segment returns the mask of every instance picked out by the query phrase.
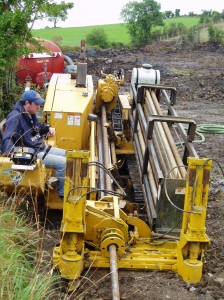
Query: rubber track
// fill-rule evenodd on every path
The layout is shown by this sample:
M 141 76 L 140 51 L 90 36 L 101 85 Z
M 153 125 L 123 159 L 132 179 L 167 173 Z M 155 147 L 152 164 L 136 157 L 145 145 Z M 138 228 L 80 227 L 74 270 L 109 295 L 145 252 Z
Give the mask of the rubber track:
M 142 184 L 138 166 L 134 155 L 128 155 L 127 157 L 126 155 L 126 160 L 129 172 L 130 179 L 131 179 L 134 191 L 134 202 L 139 203 L 144 203 L 144 198 L 142 188 Z

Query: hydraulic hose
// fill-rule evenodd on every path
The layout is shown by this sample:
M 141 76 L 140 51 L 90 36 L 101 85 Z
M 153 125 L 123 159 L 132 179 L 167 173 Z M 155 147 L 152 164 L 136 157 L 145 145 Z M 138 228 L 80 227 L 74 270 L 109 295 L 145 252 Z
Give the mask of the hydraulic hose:
M 201 139 L 199 140 L 200 139 L 196 140 L 193 140 L 193 143 L 204 143 L 205 142 L 205 138 L 203 134 L 197 131 L 194 133 L 199 136 Z M 186 144 L 183 142 L 176 142 L 175 145 L 178 146 Z
M 214 124 L 199 124 L 201 125 L 197 125 L 197 132 L 204 133 L 222 134 L 224 134 L 224 125 Z
M 193 140 L 193 143 L 204 143 L 205 142 L 205 138 L 203 134 L 199 132 L 198 131 L 197 129 L 195 133 L 195 134 L 199 136 L 201 139 L 199 140 Z M 184 145 L 183 144 L 185 143 L 183 142 L 178 142 L 174 144 L 176 144 L 176 146 Z
M 64 59 L 68 65 L 74 65 L 74 62 L 73 61 L 69 56 L 65 55 L 64 54 Z
M 201 125 L 197 125 L 196 134 L 197 135 L 201 137 L 201 140 L 194 140 L 193 143 L 203 143 L 205 142 L 205 138 L 203 134 L 202 133 L 220 134 L 224 134 L 224 125 L 214 124 L 199 124 Z M 184 144 L 184 142 L 180 142 L 176 143 L 176 145 L 177 146 Z
M 201 139 L 199 140 L 194 140 L 193 143 L 204 143 L 205 142 L 205 138 L 203 134 L 196 129 L 196 130 L 195 134 L 199 136 Z

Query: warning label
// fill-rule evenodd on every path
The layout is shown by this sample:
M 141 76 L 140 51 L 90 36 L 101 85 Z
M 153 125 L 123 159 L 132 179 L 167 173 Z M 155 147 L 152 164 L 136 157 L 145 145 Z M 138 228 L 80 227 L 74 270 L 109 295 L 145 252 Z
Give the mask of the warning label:
M 80 126 L 81 122 L 81 115 L 77 114 L 71 114 L 67 116 L 67 125 L 70 126 Z
M 186 188 L 184 187 L 177 187 L 175 191 L 175 194 L 179 194 L 184 195 L 185 193 Z

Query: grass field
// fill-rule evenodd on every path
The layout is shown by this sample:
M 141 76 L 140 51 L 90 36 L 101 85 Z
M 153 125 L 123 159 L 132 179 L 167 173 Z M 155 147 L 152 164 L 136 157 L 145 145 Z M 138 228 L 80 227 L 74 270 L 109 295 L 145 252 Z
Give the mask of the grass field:
M 91 26 L 80 27 L 58 28 L 49 28 L 32 30 L 33 36 L 49 40 L 51 40 L 55 37 L 62 37 L 61 46 L 72 46 L 76 47 L 80 46 L 80 42 L 82 39 L 86 39 L 87 34 L 91 32 L 94 29 L 99 28 L 103 28 L 108 38 L 109 42 L 128 44 L 130 43 L 130 37 L 127 30 L 125 24 L 111 24 L 107 25 L 103 25 Z M 184 16 L 182 17 L 169 19 L 164 21 L 166 27 L 170 24 L 175 22 L 178 23 L 182 23 L 188 28 L 197 24 L 198 24 L 200 17 L 196 16 L 194 17 Z
M 167 19 L 164 21 L 165 25 L 168 26 L 172 23 L 182 23 L 188 28 L 192 27 L 193 26 L 198 24 L 200 19 L 200 17 L 198 16 L 191 17 L 189 16 L 184 16 L 182 17 Z
M 37 37 L 45 39 L 50 40 L 55 37 L 58 36 L 62 37 L 63 39 L 61 43 L 62 46 L 80 46 L 80 42 L 82 39 L 86 39 L 87 34 L 91 32 L 94 29 L 99 28 L 103 28 L 103 29 L 108 37 L 109 42 L 117 42 L 115 43 L 123 42 L 121 43 L 126 44 L 130 43 L 130 39 L 129 35 L 125 26 L 125 24 L 114 24 L 110 25 L 103 25 L 93 26 L 79 27 L 57 28 L 51 28 L 31 30 L 34 37 Z

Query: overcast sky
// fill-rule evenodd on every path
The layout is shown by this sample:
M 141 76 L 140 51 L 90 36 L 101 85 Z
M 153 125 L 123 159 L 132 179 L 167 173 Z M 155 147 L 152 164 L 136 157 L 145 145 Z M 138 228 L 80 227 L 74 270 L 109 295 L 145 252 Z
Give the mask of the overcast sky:
M 131 0 L 75 0 L 74 2 L 75 4 L 73 9 L 68 11 L 68 19 L 64 22 L 58 22 L 57 27 L 77 27 L 108 24 L 121 23 L 120 14 L 122 7 Z M 224 0 L 187 0 L 183 1 L 179 0 L 158 0 L 157 2 L 161 4 L 161 11 L 170 10 L 174 12 L 176 8 L 180 10 L 181 15 L 186 14 L 192 11 L 196 13 L 200 13 L 204 10 L 215 10 L 221 12 L 224 8 Z M 43 28 L 46 26 L 52 27 L 54 23 L 42 22 L 36 22 L 34 28 Z M 72 0 L 65 0 L 65 2 L 72 2 Z M 137 0 L 138 2 L 142 2 L 141 0 Z

